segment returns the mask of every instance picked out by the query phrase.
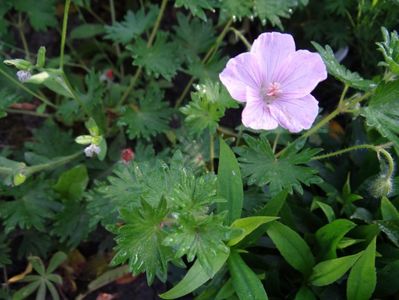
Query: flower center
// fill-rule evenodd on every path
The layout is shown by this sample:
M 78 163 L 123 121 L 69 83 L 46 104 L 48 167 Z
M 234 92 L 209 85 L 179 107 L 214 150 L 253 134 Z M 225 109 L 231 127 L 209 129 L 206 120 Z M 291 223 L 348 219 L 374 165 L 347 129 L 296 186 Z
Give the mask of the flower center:
M 271 82 L 268 87 L 263 89 L 262 92 L 262 96 L 264 100 L 267 104 L 269 104 L 278 97 L 281 93 L 282 92 L 280 83 L 276 82 Z

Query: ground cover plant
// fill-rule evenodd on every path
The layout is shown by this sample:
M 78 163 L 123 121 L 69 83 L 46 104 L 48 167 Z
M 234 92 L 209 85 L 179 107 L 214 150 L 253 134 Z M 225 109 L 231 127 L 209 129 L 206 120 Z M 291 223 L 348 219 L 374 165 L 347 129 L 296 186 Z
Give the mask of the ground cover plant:
M 1 275 L 0 299 L 351 299 L 393 299 L 399 295 L 399 197 L 396 170 L 399 148 L 399 38 L 398 34 L 399 2 L 395 0 L 203 0 L 122 1 L 68 0 L 64 1 L 2 0 L 0 4 L 0 260 Z

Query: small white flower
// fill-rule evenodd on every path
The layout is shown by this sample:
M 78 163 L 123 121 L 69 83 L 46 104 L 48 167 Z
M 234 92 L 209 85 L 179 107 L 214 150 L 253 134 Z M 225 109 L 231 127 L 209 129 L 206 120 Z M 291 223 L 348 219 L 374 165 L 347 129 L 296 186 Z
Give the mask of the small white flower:
M 23 70 L 19 70 L 16 74 L 18 78 L 19 81 L 21 82 L 25 82 L 30 79 L 32 75 L 29 71 Z
M 84 149 L 84 152 L 87 157 L 93 157 L 95 153 L 97 156 L 100 152 L 100 148 L 98 146 L 94 144 L 90 144 L 89 146 Z

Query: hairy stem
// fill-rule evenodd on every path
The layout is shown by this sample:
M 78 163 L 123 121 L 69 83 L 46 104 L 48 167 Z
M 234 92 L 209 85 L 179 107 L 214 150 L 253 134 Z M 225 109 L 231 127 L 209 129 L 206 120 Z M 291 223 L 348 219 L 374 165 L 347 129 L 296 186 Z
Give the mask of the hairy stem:
M 67 28 L 68 22 L 68 18 L 71 1 L 72 0 L 66 0 L 64 9 L 63 24 L 61 37 L 60 54 L 60 63 L 59 67 L 62 71 L 63 68 L 64 62 L 64 54 L 66 38 Z
M 320 160 L 329 158 L 337 156 L 353 151 L 361 150 L 366 149 L 371 150 L 377 153 L 378 158 L 380 159 L 380 154 L 383 155 L 388 165 L 388 172 L 384 175 L 388 178 L 389 178 L 393 175 L 394 171 L 394 161 L 392 157 L 388 151 L 384 149 L 388 147 L 389 147 L 393 144 L 389 143 L 388 144 L 378 145 L 365 144 L 352 146 L 350 147 L 333 152 L 313 157 L 312 160 Z
M 33 116 L 45 118 L 52 118 L 52 116 L 51 114 L 35 112 L 35 111 L 22 110 L 18 109 L 6 109 L 5 111 L 8 113 L 20 114 Z

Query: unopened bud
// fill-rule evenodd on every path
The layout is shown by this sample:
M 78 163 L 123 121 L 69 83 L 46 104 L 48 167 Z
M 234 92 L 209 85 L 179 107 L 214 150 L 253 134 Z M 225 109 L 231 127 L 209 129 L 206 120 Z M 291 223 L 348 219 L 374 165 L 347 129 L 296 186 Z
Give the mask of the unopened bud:
M 370 189 L 371 194 L 376 198 L 380 198 L 386 196 L 387 196 L 392 192 L 393 188 L 392 178 L 385 175 L 381 175 L 371 184 Z
M 135 155 L 132 149 L 130 148 L 125 148 L 127 149 L 123 149 L 121 153 L 121 159 L 123 163 L 127 164 L 134 159 Z

